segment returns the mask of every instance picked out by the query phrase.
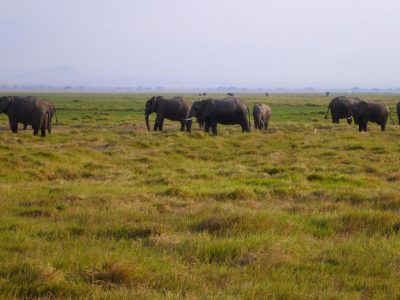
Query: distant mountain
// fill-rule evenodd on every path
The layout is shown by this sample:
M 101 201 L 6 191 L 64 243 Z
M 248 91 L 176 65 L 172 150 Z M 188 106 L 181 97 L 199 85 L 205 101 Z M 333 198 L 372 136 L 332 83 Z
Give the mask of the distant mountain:
M 61 65 L 43 69 L 26 72 L 14 75 L 0 76 L 0 85 L 17 86 L 44 86 L 62 88 L 67 86 L 74 87 L 80 87 L 84 86 L 91 87 L 131 87 L 140 85 L 147 82 L 146 80 L 137 76 L 110 76 L 106 74 L 90 75 L 86 74 L 75 68 L 65 65 Z
M 44 85 L 42 84 L 59 86 L 60 85 L 79 85 L 86 80 L 85 75 L 78 70 L 72 67 L 68 66 L 55 66 L 53 67 L 34 71 L 26 72 L 5 78 L 0 78 L 1 83 L 6 83 L 28 85 Z

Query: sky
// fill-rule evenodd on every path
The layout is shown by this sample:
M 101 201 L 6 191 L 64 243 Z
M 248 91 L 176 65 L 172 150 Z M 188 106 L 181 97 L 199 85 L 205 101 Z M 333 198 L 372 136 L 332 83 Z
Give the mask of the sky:
M 185 0 L 0 0 L 0 83 L 54 83 L 79 85 L 194 87 L 236 86 L 251 88 L 301 88 L 305 87 L 326 88 L 376 87 L 383 88 L 400 86 L 400 0 Z

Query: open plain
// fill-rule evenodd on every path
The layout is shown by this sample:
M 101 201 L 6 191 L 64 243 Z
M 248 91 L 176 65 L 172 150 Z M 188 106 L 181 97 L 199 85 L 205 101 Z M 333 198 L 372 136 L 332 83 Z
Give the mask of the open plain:
M 363 298 L 396 299 L 400 296 L 400 130 L 395 112 L 398 95 L 358 95 L 366 100 L 380 100 L 386 102 L 396 123 L 389 122 L 385 133 L 378 126 L 370 123 L 368 133 L 359 133 L 357 127 L 342 120 L 338 125 L 324 118 L 329 101 L 336 95 L 270 95 L 247 94 L 239 95 L 246 103 L 262 102 L 271 106 L 273 112 L 268 131 L 255 131 L 253 125 L 251 134 L 243 134 L 238 126 L 219 126 L 219 135 L 215 137 L 200 131 L 194 122 L 191 133 L 179 132 L 177 123 L 166 121 L 163 132 L 147 132 L 144 120 L 144 103 L 152 95 L 138 94 L 36 94 L 55 103 L 60 124 L 53 126 L 53 133 L 45 138 L 33 136 L 31 130 L 11 134 L 6 114 L 0 115 L 0 297 L 5 298 L 108 298 L 112 299 L 135 298 L 244 299 Z M 187 100 L 194 101 L 198 96 L 186 94 Z M 154 114 L 149 117 L 153 125 Z

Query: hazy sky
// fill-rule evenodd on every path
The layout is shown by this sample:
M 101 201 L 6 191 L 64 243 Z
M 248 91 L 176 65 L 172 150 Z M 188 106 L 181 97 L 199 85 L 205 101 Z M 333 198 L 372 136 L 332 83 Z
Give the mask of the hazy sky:
M 248 87 L 354 87 L 385 87 L 400 86 L 400 0 L 168 0 L 0 0 L 0 78 L 18 78 L 18 74 L 37 71 L 57 66 L 70 66 L 80 71 L 85 78 L 97 79 L 104 84 L 158 85 L 181 87 L 232 85 Z

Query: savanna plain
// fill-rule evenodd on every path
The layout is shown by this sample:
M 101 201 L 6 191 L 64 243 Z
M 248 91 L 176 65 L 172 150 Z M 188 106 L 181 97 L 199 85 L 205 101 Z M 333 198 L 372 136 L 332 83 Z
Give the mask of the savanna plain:
M 144 120 L 144 104 L 151 95 L 139 94 L 42 94 L 35 95 L 53 101 L 58 109 L 59 126 L 53 125 L 53 133 L 45 138 L 32 136 L 32 130 L 11 134 L 6 114 L 0 115 L 0 297 L 6 299 L 20 298 L 171 299 L 268 299 L 340 298 L 345 299 L 400 299 L 400 126 L 389 121 L 386 132 L 381 132 L 379 126 L 370 123 L 368 133 L 359 133 L 357 127 L 346 123 L 334 124 L 324 118 L 328 103 L 336 95 L 270 95 L 244 94 L 239 96 L 252 106 L 256 102 L 268 103 L 273 111 L 268 131 L 243 134 L 238 126 L 220 126 L 217 138 L 206 134 L 193 124 L 192 133 L 178 132 L 178 124 L 166 120 L 163 132 L 147 132 Z M 387 104 L 396 122 L 395 107 L 399 95 L 358 95 L 367 100 L 381 100 Z M 189 101 L 197 100 L 197 95 L 187 95 Z M 154 125 L 154 114 L 149 118 Z

